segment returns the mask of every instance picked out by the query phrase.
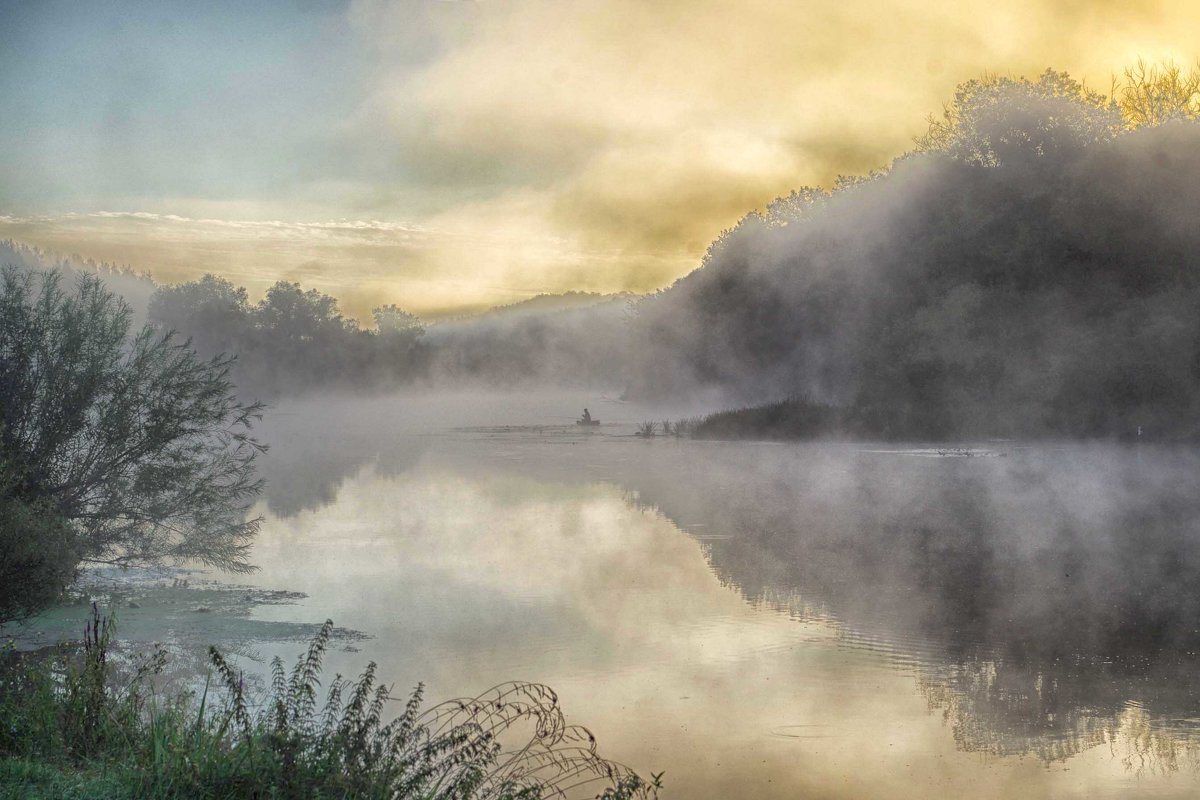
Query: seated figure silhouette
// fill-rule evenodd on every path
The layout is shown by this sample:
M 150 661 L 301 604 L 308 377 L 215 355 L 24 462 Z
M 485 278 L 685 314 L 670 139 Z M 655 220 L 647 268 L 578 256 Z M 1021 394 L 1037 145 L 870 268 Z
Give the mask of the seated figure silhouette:
M 582 420 L 586 423 L 591 422 L 591 416 L 589 411 L 586 407 L 583 411 Z

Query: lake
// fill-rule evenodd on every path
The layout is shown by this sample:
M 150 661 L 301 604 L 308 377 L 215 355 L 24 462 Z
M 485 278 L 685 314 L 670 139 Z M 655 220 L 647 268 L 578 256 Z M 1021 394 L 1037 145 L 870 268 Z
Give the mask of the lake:
M 656 410 L 585 395 L 291 403 L 274 410 L 265 423 L 263 526 L 253 556 L 261 571 L 226 581 L 299 593 L 287 602 L 255 604 L 235 625 L 243 663 L 256 669 L 274 653 L 292 660 L 302 649 L 302 638 L 254 633 L 329 619 L 351 631 L 332 651 L 327 669 L 354 676 L 371 659 L 399 694 L 423 680 L 430 700 L 474 694 L 512 678 L 546 683 L 556 689 L 569 720 L 592 730 L 603 754 L 643 773 L 666 771 L 664 798 L 1195 797 L 1200 783 L 1200 454 L 1189 448 L 1118 445 L 975 443 L 943 449 L 923 445 L 719 443 L 631 435 Z M 570 424 L 584 404 L 604 423 L 592 432 Z M 220 615 L 205 614 L 205 635 L 225 636 Z M 124 612 L 136 631 L 140 609 Z

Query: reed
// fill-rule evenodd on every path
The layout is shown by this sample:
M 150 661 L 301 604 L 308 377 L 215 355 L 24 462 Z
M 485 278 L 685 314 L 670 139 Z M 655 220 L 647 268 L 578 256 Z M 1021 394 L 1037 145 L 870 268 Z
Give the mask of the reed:
M 839 408 L 815 401 L 806 395 L 793 395 L 783 400 L 767 404 L 718 412 L 693 421 L 687 426 L 691 437 L 707 439 L 808 439 L 838 435 L 843 427 Z

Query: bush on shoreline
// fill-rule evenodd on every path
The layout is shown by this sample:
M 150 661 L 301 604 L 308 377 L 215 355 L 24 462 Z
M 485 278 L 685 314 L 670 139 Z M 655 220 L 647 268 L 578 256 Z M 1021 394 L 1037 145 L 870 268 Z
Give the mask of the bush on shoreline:
M 333 626 L 328 620 L 290 672 L 275 658 L 268 693 L 262 698 L 249 695 L 242 676 L 216 648 L 209 648 L 213 672 L 201 691 L 162 692 L 152 686 L 166 659 L 159 649 L 118 686 L 110 655 L 116 628 L 93 607 L 81 652 L 49 659 L 23 659 L 8 651 L 0 667 L 0 797 L 203 798 L 452 798 L 456 800 L 529 800 L 586 796 L 615 800 L 657 797 L 658 775 L 648 782 L 627 768 L 599 757 L 594 737 L 584 728 L 567 724 L 553 690 L 537 684 L 507 682 L 477 697 L 448 701 L 421 711 L 422 687 L 410 694 L 399 717 L 384 721 L 391 690 L 378 682 L 374 662 L 353 683 L 336 676 L 319 702 L 321 663 Z
M 247 552 L 260 523 L 248 513 L 261 487 L 254 461 L 265 448 L 252 434 L 264 407 L 239 401 L 229 377 L 233 360 L 224 356 L 203 361 L 187 344 L 147 327 L 132 329 L 132 310 L 92 275 L 80 275 L 70 287 L 59 272 L 30 272 L 0 267 L 0 623 L 22 615 L 52 601 L 82 563 L 134 566 L 191 561 L 234 571 L 252 571 Z

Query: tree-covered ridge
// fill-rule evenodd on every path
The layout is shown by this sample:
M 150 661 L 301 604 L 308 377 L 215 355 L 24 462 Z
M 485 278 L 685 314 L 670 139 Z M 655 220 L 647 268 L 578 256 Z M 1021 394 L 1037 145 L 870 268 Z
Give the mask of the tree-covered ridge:
M 839 181 L 832 191 L 805 188 L 747 217 L 712 243 L 701 268 L 640 307 L 635 338 L 649 344 L 631 375 L 635 392 L 668 393 L 699 384 L 722 386 L 751 401 L 803 392 L 840 407 L 851 434 L 894 437 L 1138 435 L 1190 436 L 1200 431 L 1200 250 L 1200 135 L 1197 74 L 1140 65 L 1108 96 L 1090 90 L 1061 73 L 1048 72 L 1035 81 L 995 77 L 965 84 L 917 147 L 881 174 Z

